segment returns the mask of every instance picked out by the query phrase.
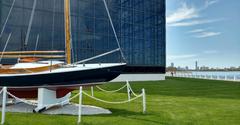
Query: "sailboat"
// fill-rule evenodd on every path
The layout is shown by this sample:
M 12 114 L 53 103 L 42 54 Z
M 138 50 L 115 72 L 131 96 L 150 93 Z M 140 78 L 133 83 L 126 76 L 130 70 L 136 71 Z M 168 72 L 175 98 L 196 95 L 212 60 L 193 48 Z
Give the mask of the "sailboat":
M 97 83 L 110 81 L 120 75 L 126 64 L 125 62 L 115 63 L 108 63 L 88 64 L 89 61 L 117 52 L 120 52 L 123 58 L 124 58 L 111 18 L 107 5 L 105 0 L 103 0 L 114 34 L 119 47 L 108 52 L 89 58 L 76 62 L 72 62 L 71 56 L 72 52 L 71 36 L 70 5 L 70 0 L 64 0 L 65 37 L 65 51 L 33 51 L 11 52 L 5 52 L 4 48 L 4 51 L 0 53 L 2 55 L 1 58 L 12 58 L 16 57 L 20 59 L 15 65 L 9 66 L 1 66 L 0 71 L 0 86 L 6 86 L 9 88 L 37 88 L 41 87 L 52 88 L 73 87 L 76 86 L 93 84 Z M 62 55 L 52 55 L 54 54 L 58 54 L 65 53 L 65 61 L 52 60 L 52 58 L 62 58 Z M 50 58 L 50 60 L 41 60 L 43 59 L 47 59 Z M 11 33 L 8 39 L 9 40 Z M 30 54 L 34 54 L 33 56 Z M 51 55 L 45 55 L 50 54 Z

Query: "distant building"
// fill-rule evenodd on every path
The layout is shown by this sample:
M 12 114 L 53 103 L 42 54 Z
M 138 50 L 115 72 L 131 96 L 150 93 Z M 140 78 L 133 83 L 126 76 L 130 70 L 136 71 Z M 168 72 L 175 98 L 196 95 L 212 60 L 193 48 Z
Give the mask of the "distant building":
M 171 63 L 171 67 L 174 67 L 174 63 Z
M 179 65 L 177 68 L 177 70 L 181 70 L 182 69 Z
M 206 66 L 202 66 L 200 69 L 200 70 L 205 71 L 210 69 L 210 68 Z
M 198 63 L 196 60 L 195 65 L 195 70 L 199 70 Z

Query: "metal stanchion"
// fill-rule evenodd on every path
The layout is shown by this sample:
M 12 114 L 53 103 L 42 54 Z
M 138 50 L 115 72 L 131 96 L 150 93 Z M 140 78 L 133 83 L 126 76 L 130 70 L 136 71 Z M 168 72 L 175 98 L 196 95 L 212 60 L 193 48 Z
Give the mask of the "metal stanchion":
M 142 92 L 143 99 L 142 97 L 143 101 L 142 99 L 143 103 L 143 114 L 147 113 L 146 112 L 146 98 L 145 89 L 143 87 Z
M 128 80 L 126 81 L 127 87 L 127 91 L 128 97 L 128 101 L 130 101 L 131 97 L 130 93 L 131 93 L 129 85 L 129 81 Z
M 3 125 L 5 121 L 5 116 L 6 102 L 6 98 L 7 94 L 6 96 L 7 92 L 7 88 L 5 87 L 3 87 L 3 93 L 2 106 L 2 113 L 1 124 Z
M 91 88 L 91 95 L 94 96 L 94 89 L 92 85 Z
M 82 123 L 81 122 L 82 106 L 82 86 L 80 86 L 79 91 L 79 105 L 78 118 L 78 124 Z

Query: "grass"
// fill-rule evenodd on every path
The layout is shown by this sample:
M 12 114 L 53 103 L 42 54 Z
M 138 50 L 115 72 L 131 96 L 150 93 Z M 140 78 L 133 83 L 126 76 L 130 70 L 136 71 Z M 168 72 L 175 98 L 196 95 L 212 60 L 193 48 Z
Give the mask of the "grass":
M 142 111 L 141 98 L 135 101 L 130 103 L 118 105 L 111 105 L 97 102 L 84 96 L 84 104 L 96 105 L 102 107 L 110 109 L 114 114 L 108 115 L 84 116 L 82 118 L 82 125 L 150 125 L 240 125 L 240 83 L 224 81 L 217 81 L 181 78 L 168 78 L 164 81 L 150 82 L 132 82 L 131 85 L 136 92 L 140 93 L 142 88 L 146 88 L 147 100 L 147 113 L 143 116 Z M 76 125 L 77 120 L 77 116 L 57 115 L 29 114 L 11 113 L 7 113 L 6 118 L 6 125 L 56 125 Z M 126 90 L 114 94 L 110 94 L 98 91 L 95 88 L 95 96 L 105 100 L 114 101 L 126 100 L 127 98 Z M 112 84 L 108 84 L 101 86 L 104 88 L 110 90 L 117 89 L 124 85 L 123 83 L 116 83 Z M 85 89 L 88 93 L 90 91 Z M 77 101 L 77 99 L 73 101 Z

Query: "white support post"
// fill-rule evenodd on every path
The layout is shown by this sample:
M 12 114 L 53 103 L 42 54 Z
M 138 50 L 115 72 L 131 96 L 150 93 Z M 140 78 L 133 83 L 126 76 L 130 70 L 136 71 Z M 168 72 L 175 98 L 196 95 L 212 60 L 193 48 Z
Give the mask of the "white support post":
M 227 75 L 225 75 L 225 80 L 227 80 Z
M 143 114 L 147 113 L 146 112 L 146 98 L 145 89 L 143 87 L 142 91 L 142 95 L 143 99 L 142 97 L 143 101 L 142 99 L 143 103 L 142 101 L 143 105 Z
M 94 89 L 92 85 L 91 88 L 91 94 L 94 98 Z
M 129 81 L 128 80 L 126 81 L 127 87 L 127 92 L 128 96 L 128 100 L 129 102 L 131 98 L 130 91 Z
M 236 75 L 234 75 L 234 81 L 236 81 Z
M 80 86 L 79 91 L 79 105 L 78 118 L 78 124 L 82 123 L 81 122 L 82 108 L 82 86 Z
M 3 125 L 5 121 L 5 115 L 6 103 L 7 89 L 6 87 L 3 87 L 3 92 L 2 90 L 3 94 L 2 107 L 2 113 L 1 124 Z

